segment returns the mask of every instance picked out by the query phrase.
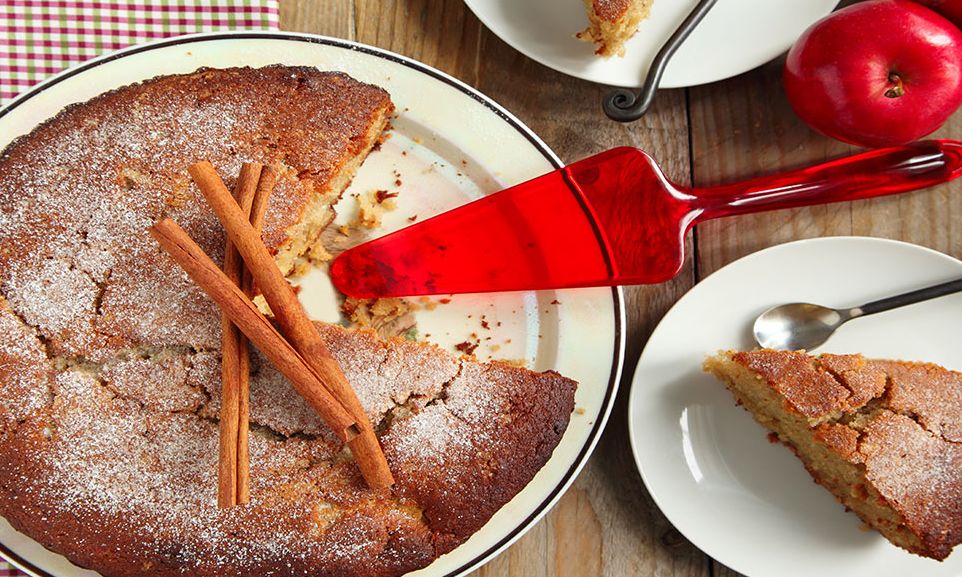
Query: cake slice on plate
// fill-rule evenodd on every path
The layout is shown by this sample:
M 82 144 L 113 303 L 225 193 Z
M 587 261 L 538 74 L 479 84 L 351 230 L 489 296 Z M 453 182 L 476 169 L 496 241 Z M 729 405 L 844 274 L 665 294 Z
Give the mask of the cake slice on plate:
M 607 58 L 613 55 L 624 56 L 624 43 L 635 34 L 641 21 L 648 17 L 653 0 L 583 0 L 589 22 L 588 28 L 576 36 L 581 39 L 592 42 L 597 44 L 596 53 Z
M 808 355 L 803 352 L 760 350 L 749 352 L 723 351 L 705 361 L 704 369 L 726 383 L 739 403 L 800 458 L 816 482 L 832 492 L 840 502 L 894 544 L 920 555 L 943 561 L 962 540 L 962 374 L 928 363 L 865 359 L 860 355 Z

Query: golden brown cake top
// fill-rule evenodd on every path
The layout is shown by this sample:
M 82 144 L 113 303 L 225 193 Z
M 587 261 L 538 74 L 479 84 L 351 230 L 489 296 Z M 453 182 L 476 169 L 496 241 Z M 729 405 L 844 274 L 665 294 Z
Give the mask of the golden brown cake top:
M 201 292 L 160 252 L 146 230 L 163 215 L 176 219 L 216 261 L 222 257 L 224 242 L 221 227 L 186 174 L 186 166 L 205 158 L 219 168 L 230 186 L 243 161 L 255 161 L 287 167 L 271 199 L 265 226 L 265 241 L 274 248 L 285 240 L 285 230 L 298 219 L 311 194 L 321 192 L 343 163 L 357 154 L 373 118 L 393 109 L 387 92 L 339 73 L 277 66 L 257 69 L 202 70 L 188 75 L 161 77 L 108 93 L 67 109 L 0 154 L 0 289 L 23 320 L 38 328 L 54 353 L 90 358 L 132 346 L 189 345 L 200 348 L 219 347 L 218 316 Z
M 754 371 L 785 399 L 786 409 L 803 414 L 816 429 L 816 438 L 848 460 L 864 467 L 865 475 L 891 507 L 900 513 L 911 530 L 918 535 L 930 556 L 940 559 L 947 557 L 953 546 L 962 542 L 962 374 L 928 363 L 865 359 L 860 355 L 823 355 L 812 357 L 800 352 L 761 350 L 731 354 L 734 361 Z
M 600 19 L 605 20 L 610 22 L 614 22 L 623 17 L 630 7 L 632 6 L 633 0 L 592 0 L 592 8 L 595 15 Z
M 789 408 L 811 420 L 816 421 L 838 413 L 846 407 L 850 396 L 850 391 L 836 380 L 827 370 L 811 362 L 808 356 L 801 353 L 789 353 L 771 350 L 750 351 L 733 354 L 733 360 L 759 374 L 784 398 Z
M 862 428 L 858 448 L 858 460 L 864 463 L 866 477 L 893 508 L 903 515 L 905 524 L 920 537 L 923 544 L 935 559 L 943 559 L 949 555 L 953 546 L 962 541 L 962 445 L 949 441 L 928 431 L 909 415 L 884 409 L 877 412 Z
M 384 450 L 397 481 L 393 491 L 369 491 L 339 444 L 275 369 L 257 354 L 252 361 L 251 504 L 223 510 L 216 507 L 217 414 L 219 393 L 219 363 L 215 353 L 193 352 L 119 356 L 103 363 L 56 370 L 45 356 L 29 353 L 43 346 L 7 309 L 0 309 L 0 326 L 9 322 L 18 331 L 0 334 L 0 380 L 19 372 L 41 375 L 17 390 L 0 389 L 5 422 L 11 423 L 0 437 L 0 512 L 18 528 L 80 564 L 94 567 L 106 575 L 132 575 L 149 565 L 153 575 L 279 574 L 354 574 L 394 576 L 422 566 L 461 543 L 526 484 L 550 456 L 565 429 L 573 406 L 574 382 L 552 373 L 538 374 L 502 363 L 482 364 L 454 357 L 433 346 L 400 340 L 383 342 L 372 333 L 321 325 L 322 334 L 373 421 L 379 425 Z M 35 399 L 21 404 L 9 394 Z
M 889 361 L 870 361 L 871 366 L 885 372 L 888 378 L 887 405 L 895 411 L 913 416 L 925 429 L 950 441 L 962 444 L 962 373 L 946 370 L 940 366 L 929 363 L 909 363 Z

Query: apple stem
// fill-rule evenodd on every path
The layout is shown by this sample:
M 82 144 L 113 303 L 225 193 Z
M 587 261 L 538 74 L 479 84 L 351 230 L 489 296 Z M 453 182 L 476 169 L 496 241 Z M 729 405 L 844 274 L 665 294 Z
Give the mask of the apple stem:
M 885 92 L 884 95 L 889 98 L 897 98 L 904 95 L 904 84 L 899 74 L 895 72 L 891 72 L 888 78 L 888 82 L 895 84 Z

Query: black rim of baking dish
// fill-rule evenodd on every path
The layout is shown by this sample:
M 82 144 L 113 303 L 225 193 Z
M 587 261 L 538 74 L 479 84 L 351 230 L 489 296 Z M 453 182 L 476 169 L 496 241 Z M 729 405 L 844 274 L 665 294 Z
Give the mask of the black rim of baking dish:
M 467 84 L 434 68 L 407 57 L 382 49 L 350 41 L 318 35 L 282 32 L 215 32 L 180 36 L 126 48 L 97 58 L 53 76 L 22 94 L 0 110 L 0 118 L 43 91 L 61 82 L 97 66 L 147 51 L 179 45 L 219 40 L 250 39 L 296 41 L 325 45 L 352 50 L 379 57 L 421 72 L 456 89 L 485 106 L 522 135 L 557 169 L 564 164 L 538 136 L 500 105 Z M 444 577 L 457 577 L 476 569 L 492 559 L 523 534 L 550 510 L 581 470 L 597 444 L 610 414 L 619 385 L 624 359 L 624 318 L 623 295 L 620 287 L 611 287 L 614 317 L 614 355 L 603 405 L 588 437 L 571 466 L 543 501 L 525 519 L 495 544 Z M 0 555 L 20 569 L 37 577 L 59 577 L 37 567 L 0 543 Z

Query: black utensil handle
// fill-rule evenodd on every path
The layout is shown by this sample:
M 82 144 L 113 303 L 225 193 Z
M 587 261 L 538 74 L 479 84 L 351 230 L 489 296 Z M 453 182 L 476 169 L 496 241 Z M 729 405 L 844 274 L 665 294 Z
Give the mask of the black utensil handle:
M 637 120 L 647 112 L 653 101 L 660 82 L 668 63 L 676 51 L 717 2 L 717 0 L 700 0 L 697 4 L 656 55 L 651 64 L 641 89 L 637 97 L 631 90 L 621 88 L 608 93 L 603 102 L 603 108 L 605 113 L 610 119 L 622 122 L 629 122 Z
M 898 295 L 882 299 L 868 303 L 860 307 L 863 316 L 877 313 L 912 304 L 962 291 L 962 279 L 957 279 L 952 281 L 946 282 Z

